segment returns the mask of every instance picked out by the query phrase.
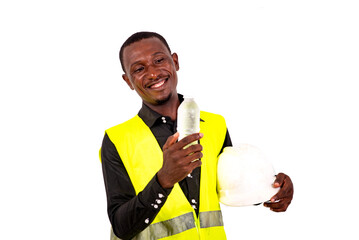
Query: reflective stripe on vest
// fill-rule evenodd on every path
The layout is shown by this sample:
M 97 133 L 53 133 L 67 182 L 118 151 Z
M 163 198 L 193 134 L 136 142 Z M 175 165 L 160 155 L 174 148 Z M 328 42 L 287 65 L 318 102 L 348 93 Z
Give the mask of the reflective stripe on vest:
M 205 212 L 201 212 L 199 215 L 200 225 L 201 228 L 206 228 L 218 226 L 223 226 L 223 220 L 221 211 L 209 211 Z
M 185 231 L 196 227 L 195 225 L 193 213 L 189 213 L 164 221 L 152 224 L 134 238 L 136 240 L 146 240 L 153 239 L 152 235 L 157 237 L 154 239 L 168 237 Z M 200 220 L 200 224 L 201 228 L 206 228 L 219 226 L 223 226 L 222 214 L 221 211 L 209 211 L 207 212 L 201 212 L 199 216 Z M 121 240 L 114 235 L 112 235 L 111 240 Z
M 178 183 L 176 183 L 162 208 L 152 223 L 134 238 L 142 240 L 157 239 L 163 238 L 170 239 L 208 239 L 219 240 L 226 239 L 223 226 L 223 222 L 216 190 L 217 159 L 223 144 L 226 132 L 226 127 L 224 119 L 221 116 L 205 112 L 201 112 L 201 119 L 204 120 L 200 125 L 201 131 L 204 135 L 200 142 L 203 147 L 203 154 L 201 170 L 199 213 L 198 218 L 183 192 Z M 163 153 L 151 131 L 145 123 L 137 115 L 135 117 L 124 123 L 111 128 L 106 131 L 110 139 L 114 144 L 125 166 L 137 194 L 142 191 L 160 168 L 161 168 L 163 160 Z
M 154 236 L 157 238 L 163 238 L 171 236 L 188 230 L 196 227 L 194 220 L 193 222 L 194 217 L 192 212 L 185 214 L 168 220 L 152 224 L 139 234 L 136 236 L 136 240 L 145 240 L 150 239 L 149 236 Z
M 177 234 L 196 227 L 195 225 L 193 213 L 192 212 L 168 220 L 152 224 L 137 236 L 136 235 L 136 239 L 141 240 L 147 240 L 146 236 L 155 236 L 158 238 L 162 238 Z M 210 211 L 206 212 L 202 212 L 199 214 L 200 224 L 201 228 L 206 228 L 218 226 L 223 226 L 222 214 L 221 211 Z M 141 237 L 143 234 L 144 238 Z

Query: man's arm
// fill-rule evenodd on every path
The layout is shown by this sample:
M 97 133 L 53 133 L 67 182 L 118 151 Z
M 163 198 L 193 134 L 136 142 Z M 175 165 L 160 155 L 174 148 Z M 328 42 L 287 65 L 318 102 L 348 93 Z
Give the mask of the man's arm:
M 116 236 L 122 239 L 130 239 L 146 228 L 154 219 L 165 202 L 171 190 L 165 189 L 164 190 L 158 182 L 156 174 L 141 193 L 137 195 L 121 159 L 114 145 L 106 134 L 104 137 L 101 150 L 101 156 L 103 173 L 107 198 L 108 215 L 114 232 Z

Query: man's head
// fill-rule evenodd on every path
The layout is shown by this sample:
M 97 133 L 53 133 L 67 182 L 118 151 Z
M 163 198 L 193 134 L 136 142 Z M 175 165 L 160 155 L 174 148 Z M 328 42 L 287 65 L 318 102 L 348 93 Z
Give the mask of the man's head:
M 131 89 L 136 91 L 143 101 L 151 105 L 160 105 L 168 102 L 171 98 L 176 97 L 177 99 L 177 71 L 179 70 L 178 57 L 176 53 L 171 54 L 169 46 L 163 37 L 156 33 L 141 32 L 133 35 L 124 43 L 121 49 L 120 54 L 121 63 L 124 71 L 123 78 Z
M 125 69 L 123 63 L 123 52 L 126 47 L 130 45 L 143 39 L 152 38 L 154 37 L 159 39 L 166 47 L 169 51 L 171 53 L 170 47 L 164 37 L 157 33 L 153 32 L 137 32 L 130 36 L 123 44 L 119 52 L 119 57 L 123 71 L 125 72 Z

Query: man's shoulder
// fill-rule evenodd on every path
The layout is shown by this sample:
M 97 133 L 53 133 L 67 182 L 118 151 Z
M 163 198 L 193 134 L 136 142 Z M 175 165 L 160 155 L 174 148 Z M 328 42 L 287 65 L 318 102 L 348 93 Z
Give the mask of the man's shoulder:
M 222 115 L 214 113 L 203 111 L 200 112 L 200 117 L 202 121 L 211 120 L 211 121 L 215 120 L 220 121 L 225 121 L 224 117 Z
M 134 124 L 136 124 L 137 121 L 141 119 L 137 115 L 121 123 L 111 127 L 106 130 L 106 132 L 118 130 L 123 128 L 127 128 Z

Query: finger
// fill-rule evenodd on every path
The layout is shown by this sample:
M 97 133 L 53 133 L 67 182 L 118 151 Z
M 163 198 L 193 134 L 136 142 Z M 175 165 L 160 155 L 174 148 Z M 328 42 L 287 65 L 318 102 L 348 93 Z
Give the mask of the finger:
M 282 212 L 286 211 L 287 208 L 277 208 L 279 209 L 275 208 L 270 208 L 271 211 L 276 212 Z
M 288 187 L 284 187 L 280 189 L 277 194 L 272 197 L 270 201 L 273 202 L 280 200 L 287 199 L 292 199 L 292 194 L 293 196 L 291 189 L 287 188 Z
M 179 135 L 179 134 L 177 131 L 175 134 L 169 137 L 163 147 L 163 150 L 166 150 L 167 149 L 175 143 L 177 142 Z
M 200 160 L 195 160 L 197 161 L 192 161 L 189 166 L 190 166 L 190 172 L 191 172 L 196 168 L 201 166 L 202 165 L 202 161 Z
M 284 203 L 283 201 L 279 200 L 278 200 L 274 202 L 266 202 L 263 204 L 265 207 L 274 208 L 272 209 L 277 209 L 283 207 Z
M 284 174 L 284 179 L 282 180 L 282 175 L 279 180 L 282 181 L 281 185 L 281 187 L 275 196 L 272 197 L 271 200 L 283 199 L 288 198 L 288 199 L 292 199 L 293 195 L 293 184 L 289 176 L 288 176 Z
M 280 173 L 276 175 L 276 178 L 273 185 L 275 188 L 281 187 L 283 184 L 286 177 L 286 175 L 282 173 Z
M 270 207 L 271 210 L 275 212 L 282 212 L 286 211 L 289 205 L 289 203 L 287 202 L 282 201 L 284 202 L 280 202 Z
M 201 152 L 203 149 L 202 145 L 198 144 L 193 144 L 195 145 L 192 145 L 189 147 L 185 149 L 184 148 L 184 153 L 186 156 L 193 153 L 197 152 Z
M 203 153 L 201 152 L 198 152 L 185 156 L 182 157 L 181 160 L 184 165 L 187 166 L 196 161 L 201 159 L 203 157 Z
M 286 201 L 276 201 L 275 203 L 265 202 L 263 205 L 266 207 L 271 208 L 269 209 L 275 212 L 281 212 L 286 211 L 290 203 L 289 201 L 289 203 Z
M 280 188 L 278 192 L 273 196 L 272 197 L 270 200 L 272 202 L 274 202 L 283 198 L 287 196 L 287 192 L 285 188 Z
M 196 134 L 192 134 L 186 137 L 179 141 L 177 147 L 178 149 L 182 149 L 189 144 L 193 142 L 197 141 L 203 137 L 203 133 L 194 133 Z
M 280 173 L 276 175 L 276 178 L 273 184 L 274 189 L 275 188 L 278 188 L 282 186 L 283 186 L 285 179 L 286 175 L 282 173 Z M 285 193 L 285 189 L 281 188 L 277 193 L 277 194 L 272 197 L 270 201 L 273 202 L 283 197 Z
M 203 157 L 203 153 L 201 152 L 198 152 L 194 153 L 190 155 L 188 155 L 185 159 L 185 161 L 189 164 L 193 162 L 202 158 Z
M 285 211 L 291 203 L 292 199 L 292 196 L 287 196 L 289 197 L 282 198 L 273 202 L 265 202 L 265 206 L 270 208 L 273 209 L 283 209 Z

